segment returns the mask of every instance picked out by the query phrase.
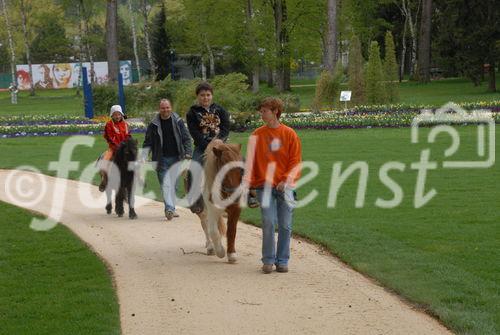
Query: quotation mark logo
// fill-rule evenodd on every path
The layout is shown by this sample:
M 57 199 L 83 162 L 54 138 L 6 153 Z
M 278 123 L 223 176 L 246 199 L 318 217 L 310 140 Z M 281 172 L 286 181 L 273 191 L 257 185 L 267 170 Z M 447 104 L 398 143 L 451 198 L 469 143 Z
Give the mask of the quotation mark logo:
M 451 124 L 477 124 L 477 154 L 478 160 L 446 160 L 442 162 L 443 168 L 488 168 L 494 165 L 495 161 L 495 121 L 491 112 L 486 110 L 475 110 L 468 112 L 457 104 L 450 102 L 437 110 L 433 113 L 425 110 L 412 120 L 411 139 L 412 143 L 419 143 L 419 127 L 422 125 L 435 125 L 428 134 L 427 139 L 427 143 L 434 143 L 438 135 L 442 133 L 448 134 L 452 140 L 452 145 L 445 150 L 444 155 L 447 158 L 451 158 L 458 150 L 460 146 L 460 136 L 457 130 Z

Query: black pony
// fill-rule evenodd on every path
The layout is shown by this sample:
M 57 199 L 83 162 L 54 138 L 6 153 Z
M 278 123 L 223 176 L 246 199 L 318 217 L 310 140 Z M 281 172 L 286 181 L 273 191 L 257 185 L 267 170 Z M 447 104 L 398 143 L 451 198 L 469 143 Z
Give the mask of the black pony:
M 106 207 L 107 214 L 111 214 L 112 210 L 112 191 L 114 190 L 116 194 L 115 199 L 115 211 L 118 216 L 122 217 L 124 213 L 123 201 L 127 200 L 129 207 L 129 219 L 136 219 L 137 215 L 134 209 L 135 198 L 134 197 L 134 180 L 135 170 L 133 167 L 129 168 L 129 164 L 137 161 L 138 145 L 136 140 L 130 137 L 121 143 L 114 156 L 113 161 L 119 172 L 119 179 L 111 171 L 108 181 L 108 187 L 106 187 L 107 204 Z

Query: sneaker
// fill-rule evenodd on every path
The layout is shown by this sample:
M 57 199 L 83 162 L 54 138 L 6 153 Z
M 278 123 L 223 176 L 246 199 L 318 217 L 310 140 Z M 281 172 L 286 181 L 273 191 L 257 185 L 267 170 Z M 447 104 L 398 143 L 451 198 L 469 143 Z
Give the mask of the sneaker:
M 257 197 L 255 191 L 251 190 L 250 190 L 248 195 L 247 202 L 247 206 L 250 208 L 256 208 L 260 206 L 259 202 L 257 199 Z
M 168 220 L 172 220 L 174 216 L 174 212 L 170 210 L 165 210 L 165 215 L 167 219 Z
M 268 274 L 272 272 L 273 270 L 273 264 L 264 264 L 262 267 L 262 272 L 266 274 Z
M 276 265 L 276 271 L 282 273 L 287 273 L 288 271 L 288 266 L 286 265 Z

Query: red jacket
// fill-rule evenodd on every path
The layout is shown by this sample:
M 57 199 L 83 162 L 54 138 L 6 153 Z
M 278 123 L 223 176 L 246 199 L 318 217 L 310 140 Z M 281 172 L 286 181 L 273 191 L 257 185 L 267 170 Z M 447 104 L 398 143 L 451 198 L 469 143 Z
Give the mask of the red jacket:
M 106 123 L 104 134 L 104 137 L 106 140 L 110 149 L 115 152 L 120 144 L 130 136 L 128 125 L 124 120 L 116 123 L 112 120 L 111 120 Z

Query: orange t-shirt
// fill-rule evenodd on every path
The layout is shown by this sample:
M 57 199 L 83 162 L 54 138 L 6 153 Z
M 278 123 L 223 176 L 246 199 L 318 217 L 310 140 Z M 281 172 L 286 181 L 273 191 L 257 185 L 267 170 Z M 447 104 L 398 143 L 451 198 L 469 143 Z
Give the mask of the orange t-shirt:
M 252 134 L 256 140 L 253 160 L 250 156 L 253 147 L 251 138 L 247 153 L 247 164 L 252 164 L 252 167 L 248 166 L 250 170 L 247 180 L 251 187 L 262 187 L 266 182 L 266 175 L 271 163 L 277 164 L 275 166 L 274 175 L 267 176 L 273 187 L 277 186 L 280 182 L 285 181 L 285 183 L 290 176 L 289 185 L 293 187 L 300 176 L 300 170 L 298 166 L 301 161 L 301 143 L 299 137 L 293 129 L 281 123 L 278 128 L 271 128 L 267 126 L 263 126 L 255 130 Z

